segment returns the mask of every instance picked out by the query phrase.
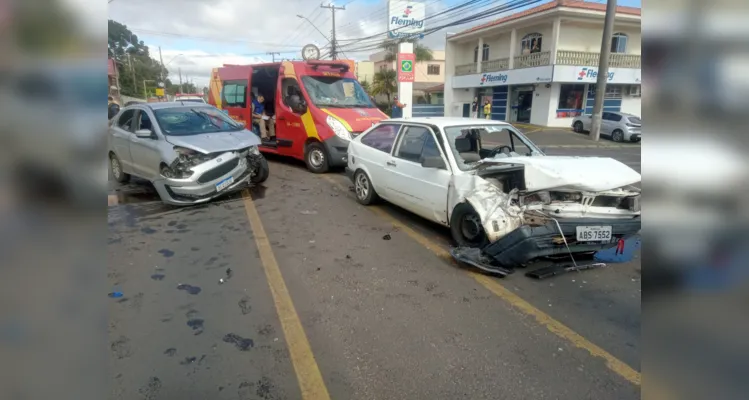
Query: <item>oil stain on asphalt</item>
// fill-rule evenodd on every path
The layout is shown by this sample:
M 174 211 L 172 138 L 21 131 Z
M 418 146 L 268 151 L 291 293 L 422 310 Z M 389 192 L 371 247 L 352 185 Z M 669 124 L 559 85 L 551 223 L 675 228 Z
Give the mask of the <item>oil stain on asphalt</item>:
M 200 293 L 202 289 L 200 287 L 194 286 L 187 284 L 179 284 L 177 287 L 178 290 L 182 290 L 187 292 L 192 295 L 196 295 Z
M 229 333 L 224 336 L 223 340 L 224 342 L 234 344 L 236 348 L 242 351 L 246 351 L 253 347 L 254 347 L 254 342 L 252 339 L 244 338 L 240 336 L 233 333 Z

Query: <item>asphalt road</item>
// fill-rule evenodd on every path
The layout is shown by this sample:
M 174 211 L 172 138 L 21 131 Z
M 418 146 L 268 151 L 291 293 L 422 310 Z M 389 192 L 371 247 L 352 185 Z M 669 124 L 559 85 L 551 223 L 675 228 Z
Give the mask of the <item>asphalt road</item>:
M 458 267 L 445 256 L 450 233 L 392 206 L 363 207 L 356 203 L 343 174 L 312 175 L 296 162 L 271 158 L 271 178 L 263 185 L 203 206 L 178 208 L 162 205 L 146 183 L 110 184 L 114 202 L 109 208 L 109 277 L 112 290 L 124 293 L 122 298 L 110 298 L 109 332 L 114 399 L 326 399 L 552 399 L 632 399 L 640 397 L 640 305 L 639 260 L 541 281 L 530 280 L 521 271 L 502 280 Z M 609 148 L 571 147 L 564 132 L 546 149 L 549 154 L 611 155 L 639 170 L 639 146 Z

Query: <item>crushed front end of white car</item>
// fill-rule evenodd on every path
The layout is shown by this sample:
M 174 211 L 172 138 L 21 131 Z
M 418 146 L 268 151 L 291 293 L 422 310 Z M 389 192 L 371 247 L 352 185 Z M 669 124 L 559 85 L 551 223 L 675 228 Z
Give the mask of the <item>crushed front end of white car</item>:
M 455 258 L 492 272 L 507 274 L 515 267 L 539 257 L 573 253 L 589 253 L 616 246 L 618 242 L 638 233 L 641 225 L 640 213 L 640 189 L 631 186 L 641 181 L 641 175 L 622 163 L 611 158 L 543 156 L 539 157 L 516 157 L 484 159 L 472 174 L 455 175 L 449 201 L 450 209 L 464 202 L 470 204 L 478 215 L 489 244 L 477 249 L 456 248 L 452 253 Z

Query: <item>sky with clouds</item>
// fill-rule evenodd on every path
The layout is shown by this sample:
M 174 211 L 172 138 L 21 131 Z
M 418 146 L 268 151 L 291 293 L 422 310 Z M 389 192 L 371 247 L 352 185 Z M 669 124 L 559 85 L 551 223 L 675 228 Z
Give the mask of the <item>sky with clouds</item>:
M 278 52 L 277 58 L 300 58 L 300 51 L 305 44 L 313 43 L 322 48 L 327 45 L 332 25 L 331 11 L 320 7 L 318 0 L 114 0 L 107 5 L 109 18 L 124 24 L 152 49 L 152 55 L 158 55 L 158 46 L 162 49 L 163 60 L 170 72 L 170 78 L 176 82 L 180 69 L 184 79 L 191 79 L 198 87 L 207 86 L 211 69 L 226 64 L 245 64 L 269 61 L 273 58 L 266 52 Z M 338 6 L 345 6 L 345 10 L 336 12 L 337 39 L 344 47 L 355 48 L 351 40 L 380 34 L 384 40 L 387 21 L 387 0 L 339 0 L 332 3 Z M 454 26 L 427 36 L 421 42 L 435 50 L 444 50 L 446 32 L 456 32 L 504 16 L 500 14 L 461 26 Z M 424 0 L 427 17 L 467 0 Z M 462 14 L 439 17 L 424 22 L 428 30 L 430 23 L 438 25 L 466 16 Z M 374 51 L 344 52 L 345 57 L 363 61 Z M 471 12 L 478 13 L 508 1 L 491 1 Z M 640 7 L 641 0 L 618 0 L 619 5 Z M 543 0 L 524 8 L 530 8 L 549 1 Z M 594 2 L 605 3 L 605 0 L 588 0 Z M 306 16 L 309 21 L 301 19 L 297 15 Z M 325 36 L 312 26 L 316 26 Z M 82 0 L 67 0 L 73 2 Z

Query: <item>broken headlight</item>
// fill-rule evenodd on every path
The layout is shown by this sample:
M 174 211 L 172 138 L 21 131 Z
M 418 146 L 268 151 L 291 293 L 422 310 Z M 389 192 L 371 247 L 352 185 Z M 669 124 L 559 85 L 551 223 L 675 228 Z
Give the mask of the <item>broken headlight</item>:
M 161 170 L 161 174 L 167 178 L 183 179 L 188 178 L 193 175 L 192 167 L 210 160 L 215 157 L 208 154 L 204 154 L 194 150 L 178 146 L 173 148 L 178 155 L 171 165 Z
M 260 150 L 259 152 L 258 146 L 252 146 L 248 148 L 248 154 L 251 155 L 260 155 Z

